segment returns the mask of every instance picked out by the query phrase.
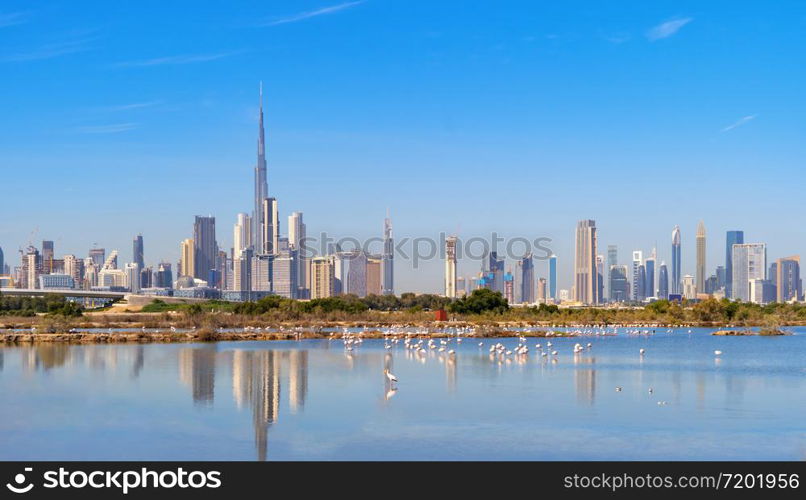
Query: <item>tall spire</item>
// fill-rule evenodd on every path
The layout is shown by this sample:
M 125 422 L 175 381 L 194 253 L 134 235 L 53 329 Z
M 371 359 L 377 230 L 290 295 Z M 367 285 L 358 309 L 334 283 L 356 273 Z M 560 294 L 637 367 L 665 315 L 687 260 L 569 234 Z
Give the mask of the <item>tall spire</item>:
M 267 175 L 267 170 L 265 154 L 265 138 L 263 114 L 263 86 L 261 81 L 259 87 L 259 129 L 257 153 L 257 160 L 254 173 L 254 201 L 252 243 L 255 252 L 259 254 L 264 252 L 263 244 L 264 240 L 263 236 L 264 226 L 263 200 L 268 198 Z

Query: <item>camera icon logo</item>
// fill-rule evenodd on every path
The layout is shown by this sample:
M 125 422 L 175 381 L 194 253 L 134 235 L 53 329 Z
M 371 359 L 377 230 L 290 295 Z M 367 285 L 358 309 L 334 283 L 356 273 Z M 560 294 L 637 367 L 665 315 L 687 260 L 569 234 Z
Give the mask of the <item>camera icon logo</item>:
M 7 488 L 14 493 L 20 494 L 29 492 L 35 485 L 31 483 L 24 485 L 26 481 L 26 476 L 22 473 L 17 473 L 14 478 L 14 484 L 8 482 L 6 485 Z M 27 467 L 23 469 L 26 472 L 32 472 L 33 469 L 31 467 Z

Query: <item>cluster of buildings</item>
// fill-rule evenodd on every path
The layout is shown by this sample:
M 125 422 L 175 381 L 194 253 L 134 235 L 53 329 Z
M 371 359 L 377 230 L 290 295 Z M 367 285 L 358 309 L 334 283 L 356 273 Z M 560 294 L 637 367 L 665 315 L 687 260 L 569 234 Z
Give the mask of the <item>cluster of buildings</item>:
M 603 304 L 607 302 L 624 303 L 644 303 L 659 299 L 680 300 L 700 300 L 713 297 L 763 304 L 774 302 L 790 302 L 804 300 L 799 256 L 782 257 L 768 263 L 766 243 L 746 243 L 743 230 L 727 231 L 725 242 L 725 260 L 709 273 L 706 260 L 707 236 L 704 222 L 699 223 L 695 238 L 696 251 L 695 274 L 682 275 L 682 237 L 680 227 L 675 225 L 671 234 L 671 262 L 669 267 L 663 260 L 658 264 L 655 248 L 646 255 L 640 250 L 634 250 L 629 265 L 619 264 L 618 249 L 615 245 L 608 245 L 606 257 L 598 253 L 596 226 L 594 220 L 582 220 L 577 225 L 573 284 L 570 294 L 572 301 L 585 305 Z
M 276 295 L 296 299 L 316 299 L 347 293 L 363 296 L 374 294 L 394 294 L 393 249 L 392 223 L 388 215 L 384 222 L 382 254 L 374 254 L 362 249 L 344 251 L 337 246 L 328 249 L 328 255 L 317 256 L 315 250 L 306 246 L 306 228 L 302 212 L 292 212 L 288 217 L 288 226 L 284 235 L 281 230 L 278 199 L 269 196 L 261 86 L 257 154 L 257 160 L 254 170 L 254 204 L 251 213 L 238 213 L 233 232 L 233 245 L 228 251 L 219 245 L 216 234 L 216 218 L 212 216 L 195 216 L 192 236 L 180 241 L 180 258 L 174 270 L 170 263 L 162 262 L 155 266 L 146 267 L 143 237 L 139 235 L 133 239 L 132 261 L 119 268 L 117 249 L 107 254 L 104 248 L 92 248 L 84 259 L 70 254 L 56 260 L 52 241 L 43 241 L 41 251 L 31 244 L 21 254 L 21 265 L 12 270 L 5 264 L 0 248 L 0 286 L 27 289 L 72 289 L 126 291 L 145 295 L 215 298 L 238 301 L 255 300 L 267 295 Z
M 706 263 L 707 234 L 703 222 L 699 223 L 695 239 L 696 247 L 695 275 L 682 275 L 682 240 L 680 226 L 675 226 L 671 235 L 671 267 L 663 261 L 658 263 L 656 248 L 646 254 L 641 250 L 633 250 L 629 264 L 620 264 L 617 245 L 608 245 L 606 255 L 599 253 L 597 228 L 594 220 L 581 220 L 576 226 L 572 285 L 570 290 L 557 288 L 557 255 L 548 256 L 547 277 L 535 279 L 534 258 L 530 253 L 515 261 L 515 271 L 505 268 L 505 260 L 492 251 L 485 254 L 480 274 L 462 279 L 457 274 L 457 237 L 447 237 L 445 243 L 445 296 L 461 297 L 476 289 L 485 288 L 499 292 L 512 304 L 554 303 L 571 305 L 640 304 L 662 299 L 671 300 L 700 300 L 712 297 L 762 304 L 804 300 L 799 256 L 782 257 L 768 263 L 766 243 L 745 243 L 743 230 L 726 231 L 725 260 L 709 275 Z

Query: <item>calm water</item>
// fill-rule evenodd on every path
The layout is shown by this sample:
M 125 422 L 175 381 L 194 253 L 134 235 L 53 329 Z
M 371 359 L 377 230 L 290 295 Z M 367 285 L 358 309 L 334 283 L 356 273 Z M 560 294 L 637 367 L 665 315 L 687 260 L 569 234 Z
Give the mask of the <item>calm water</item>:
M 806 328 L 794 328 L 788 337 L 713 337 L 706 329 L 682 330 L 645 337 L 627 336 L 549 339 L 559 353 L 555 361 L 536 355 L 535 345 L 547 339 L 528 339 L 529 355 L 523 359 L 500 362 L 489 355 L 488 346 L 499 340 L 473 339 L 449 343 L 456 355 L 430 351 L 422 356 L 404 348 L 402 341 L 387 351 L 382 340 L 366 340 L 349 353 L 341 341 L 312 340 L 280 342 L 227 342 L 207 344 L 0 347 L 0 459 L 175 460 L 400 459 L 543 459 L 547 460 L 674 459 L 806 460 Z M 391 391 L 382 372 L 386 366 L 399 378 L 396 391 Z M 572 345 L 593 343 L 591 350 L 573 356 Z M 500 341 L 511 349 L 519 343 L 515 338 Z M 718 360 L 712 351 L 725 352 Z

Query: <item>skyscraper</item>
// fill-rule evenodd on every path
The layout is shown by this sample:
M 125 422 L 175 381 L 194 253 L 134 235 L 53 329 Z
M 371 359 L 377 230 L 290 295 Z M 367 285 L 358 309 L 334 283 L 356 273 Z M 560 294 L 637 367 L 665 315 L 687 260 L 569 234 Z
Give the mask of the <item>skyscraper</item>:
M 633 252 L 632 263 L 632 291 L 631 296 L 633 301 L 641 301 L 644 299 L 645 281 L 644 283 L 645 271 L 642 275 L 643 257 L 642 251 L 638 250 Z
M 517 263 L 516 273 L 517 282 L 520 290 L 516 290 L 516 295 L 519 295 L 520 302 L 530 304 L 535 302 L 534 266 L 532 253 L 530 253 L 521 258 Z
M 731 231 L 727 231 L 726 236 L 726 249 L 725 272 L 725 296 L 729 298 L 733 298 L 732 292 L 733 266 L 732 268 L 733 250 L 733 245 L 738 244 L 744 244 L 744 233 L 740 230 L 733 230 Z
M 596 255 L 596 275 L 597 299 L 597 303 L 602 303 L 604 295 L 604 279 L 605 273 L 604 269 L 605 263 L 605 257 L 602 255 Z
M 582 220 L 578 222 L 576 231 L 575 258 L 574 300 L 588 305 L 598 303 L 598 281 L 596 268 L 597 246 L 597 240 L 595 220 Z
M 4 274 L 5 272 L 4 254 L 3 253 L 1 246 L 0 249 L 0 274 Z
M 261 211 L 261 225 L 260 232 L 262 243 L 259 248 L 262 248 L 261 254 L 267 254 L 271 255 L 279 252 L 279 233 L 280 229 L 279 224 L 279 219 L 278 204 L 276 198 L 267 198 L 263 200 Z
M 666 262 L 662 262 L 659 269 L 658 290 L 658 299 L 664 300 L 668 299 L 669 293 L 669 279 L 667 267 L 665 263 Z
M 210 272 L 216 268 L 217 247 L 215 229 L 215 217 L 196 216 L 194 224 L 194 236 L 193 240 L 194 248 L 194 277 L 205 281 L 215 281 L 211 279 Z M 211 282 L 210 287 L 215 284 Z
M 706 231 L 703 221 L 700 221 L 698 225 L 696 236 L 696 289 L 697 293 L 705 293 L 705 282 L 707 278 L 706 273 Z
M 384 221 L 383 253 L 382 256 L 382 271 L 383 277 L 382 294 L 387 295 L 394 295 L 394 248 L 391 218 L 387 215 Z
M 303 212 L 293 212 L 288 218 L 288 236 L 290 248 L 296 251 L 297 279 L 298 292 L 296 297 L 303 298 L 308 298 L 308 290 L 309 284 L 308 267 L 311 259 L 307 256 L 306 226 L 303 220 Z
M 349 259 L 349 264 L 347 274 L 346 293 L 350 294 L 354 294 L 360 297 L 365 297 L 367 293 L 367 270 L 368 258 L 364 251 L 358 250 L 353 253 Z
M 630 283 L 628 277 L 628 267 L 624 265 L 613 265 L 609 271 L 610 277 L 610 284 L 611 296 L 610 300 L 614 302 L 627 302 L 630 298 Z
M 608 245 L 607 250 L 607 262 L 605 267 L 607 275 L 606 280 L 605 291 L 605 295 L 608 299 L 612 300 L 612 296 L 610 292 L 610 271 L 612 267 L 618 264 L 618 251 L 616 245 Z
M 89 257 L 92 261 L 95 266 L 100 269 L 103 265 L 105 261 L 105 248 L 91 248 L 88 253 Z
M 732 256 L 732 299 L 739 300 L 745 302 L 750 301 L 750 281 L 755 279 L 763 281 L 766 277 L 766 245 L 762 243 L 756 243 L 754 244 L 734 244 Z
M 134 237 L 133 244 L 133 262 L 138 265 L 141 270 L 145 268 L 144 257 L 144 249 L 143 238 L 141 234 Z
M 181 242 L 180 249 L 180 262 L 179 277 L 189 276 L 193 276 L 195 272 L 195 260 L 193 239 L 186 239 Z
M 792 256 L 778 259 L 777 261 L 775 281 L 776 284 L 777 302 L 787 302 L 793 300 L 799 300 L 802 293 L 802 287 L 799 264 L 800 260 L 800 256 Z
M 252 245 L 252 219 L 247 213 L 239 213 L 237 216 L 236 223 L 234 227 L 233 242 L 233 258 L 238 258 L 243 251 Z
M 655 283 L 656 251 L 653 247 L 652 253 L 644 261 L 645 278 L 644 285 L 644 293 L 645 297 L 655 297 L 656 292 Z
M 264 200 L 268 197 L 267 174 L 267 169 L 265 153 L 265 140 L 263 116 L 263 102 L 262 81 L 260 87 L 259 122 L 259 129 L 257 149 L 257 160 L 254 173 L 254 198 L 253 229 L 252 234 L 256 241 L 255 253 L 261 254 L 266 252 L 265 245 L 265 238 L 261 238 L 262 232 L 264 228 Z
M 457 290 L 456 291 L 457 263 L 456 248 L 457 238 L 454 236 L 447 236 L 445 243 L 446 247 L 445 260 L 445 296 L 449 298 L 455 298 Z
M 671 265 L 672 269 L 671 276 L 671 294 L 682 294 L 681 283 L 682 278 L 681 273 L 681 237 L 680 228 L 677 224 L 672 231 L 672 260 Z
M 317 299 L 330 297 L 335 295 L 335 277 L 334 273 L 335 269 L 332 257 L 316 257 L 312 259 L 311 268 L 311 291 L 310 295 L 311 299 Z
M 499 259 L 498 256 L 497 251 L 493 250 L 494 251 L 488 251 L 482 263 L 482 271 L 485 275 L 487 287 L 494 291 L 504 293 L 504 283 L 503 281 L 505 268 L 505 262 L 503 258 Z
M 557 256 L 553 254 L 549 257 L 548 268 L 549 280 L 548 287 L 549 299 L 556 301 L 557 299 Z

